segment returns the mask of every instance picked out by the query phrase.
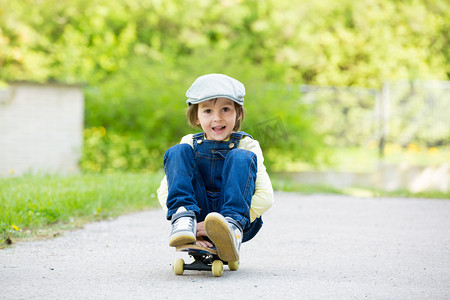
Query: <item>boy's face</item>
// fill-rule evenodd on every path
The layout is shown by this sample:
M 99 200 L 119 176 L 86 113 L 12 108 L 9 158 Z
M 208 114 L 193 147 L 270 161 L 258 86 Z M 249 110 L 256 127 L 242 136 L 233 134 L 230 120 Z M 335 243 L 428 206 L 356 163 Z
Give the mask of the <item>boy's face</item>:
M 200 103 L 198 107 L 197 118 L 197 125 L 200 125 L 205 133 L 207 140 L 222 141 L 228 138 L 231 134 L 235 125 L 237 114 L 233 101 L 226 98 L 217 98 Z

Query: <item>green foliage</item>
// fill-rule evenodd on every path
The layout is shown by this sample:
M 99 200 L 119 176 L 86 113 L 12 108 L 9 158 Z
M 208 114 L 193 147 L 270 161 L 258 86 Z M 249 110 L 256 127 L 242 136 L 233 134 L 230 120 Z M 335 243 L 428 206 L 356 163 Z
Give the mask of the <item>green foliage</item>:
M 156 206 L 157 202 L 155 192 L 162 177 L 161 174 L 116 174 L 107 175 L 88 175 L 64 177 L 50 176 L 25 176 L 18 178 L 8 178 L 0 179 L 0 247 L 3 238 L 26 235 L 26 231 L 35 232 L 39 229 L 66 224 L 73 226 L 91 220 L 102 219 L 128 212 Z
M 315 130 L 316 119 L 309 107 L 302 102 L 300 91 L 294 86 L 289 86 L 274 84 L 269 85 L 254 81 L 250 81 L 247 88 L 249 95 L 246 105 L 248 113 L 244 126 L 244 129 L 254 136 L 261 144 L 265 157 L 266 166 L 270 169 L 283 169 L 291 161 L 304 161 L 313 165 L 322 162 L 326 161 L 327 152 L 324 146 L 324 136 Z
M 269 81 L 298 82 L 326 85 L 378 85 L 385 79 L 425 78 L 447 80 L 449 76 L 450 4 L 447 0 L 387 1 L 383 0 L 343 1 L 320 0 L 310 1 L 267 0 L 227 1 L 205 0 L 201 1 L 109 0 L 76 0 L 72 1 L 36 0 L 0 0 L 0 79 L 5 80 L 31 80 L 44 81 L 52 79 L 65 82 L 98 82 L 128 65 L 129 59 L 137 56 L 170 64 L 190 57 L 199 50 L 206 52 L 235 52 L 234 60 L 247 60 L 264 68 Z
M 0 0 L 0 81 L 25 80 L 44 82 L 86 83 L 86 146 L 82 164 L 83 170 L 109 172 L 114 170 L 160 169 L 162 153 L 184 135 L 194 130 L 186 127 L 184 93 L 197 76 L 207 73 L 224 73 L 243 81 L 247 88 L 246 106 L 249 114 L 243 128 L 261 140 L 269 167 L 281 156 L 314 163 L 326 160 L 326 154 L 323 150 L 323 123 L 315 121 L 308 108 L 300 104 L 298 92 L 277 88 L 277 84 L 301 84 L 378 86 L 386 79 L 410 79 L 417 78 L 446 80 L 450 78 L 450 4 L 447 0 L 388 1 L 380 0 L 344 1 L 318 0 L 291 1 L 285 0 L 189 0 L 185 1 L 127 0 L 81 0 L 65 1 L 43 0 Z M 338 132 L 346 118 L 329 125 Z M 106 135 L 98 137 L 97 128 L 105 128 Z M 362 132 L 346 136 L 358 141 Z
M 112 76 L 96 89 L 90 88 L 86 90 L 87 99 L 86 116 L 88 129 L 85 130 L 85 147 L 82 165 L 83 170 L 107 172 L 115 170 L 136 170 L 141 169 L 156 170 L 162 168 L 162 155 L 169 147 L 179 142 L 182 136 L 201 130 L 187 127 L 185 92 L 198 75 L 205 73 L 209 70 L 229 74 L 243 81 L 247 88 L 247 93 L 245 105 L 247 112 L 242 128 L 261 142 L 263 150 L 267 150 L 266 164 L 269 168 L 281 155 L 293 156 L 297 159 L 304 159 L 313 163 L 317 160 L 318 154 L 322 144 L 322 137 L 314 132 L 312 117 L 300 100 L 300 93 L 295 89 L 288 90 L 279 85 L 269 85 L 264 81 L 261 69 L 250 64 L 231 61 L 226 65 L 223 60 L 230 54 L 224 53 L 219 55 L 205 53 L 202 59 L 188 59 L 173 69 L 162 63 L 155 63 L 146 68 L 142 68 L 142 63 L 137 61 L 122 71 Z
M 80 164 L 82 169 L 86 172 L 93 173 L 113 173 L 119 171 L 146 171 L 159 169 L 160 165 L 161 156 L 159 152 L 151 151 L 149 147 L 142 138 L 133 137 L 120 135 L 115 133 L 108 133 L 104 127 L 93 127 L 84 130 L 85 142 L 83 149 L 83 158 Z

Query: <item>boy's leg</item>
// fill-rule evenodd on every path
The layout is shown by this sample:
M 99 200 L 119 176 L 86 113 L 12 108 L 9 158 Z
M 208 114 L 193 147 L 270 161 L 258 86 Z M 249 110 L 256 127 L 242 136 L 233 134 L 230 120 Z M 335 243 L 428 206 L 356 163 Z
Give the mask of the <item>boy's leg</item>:
M 200 207 L 204 207 L 206 200 L 206 196 L 204 186 L 198 172 L 193 150 L 191 146 L 186 144 L 180 144 L 168 149 L 164 157 L 164 161 L 165 171 L 168 183 L 168 196 L 166 204 L 168 209 L 167 219 L 171 220 L 172 228 L 169 245 L 173 247 L 196 242 L 197 229 L 196 228 L 197 217 L 200 213 Z
M 189 211 L 194 211 L 196 214 L 201 213 L 196 200 L 195 189 L 196 168 L 194 152 L 191 146 L 187 144 L 180 144 L 172 147 L 167 150 L 164 156 L 164 167 L 168 185 L 168 195 L 166 203 L 168 209 L 167 216 L 168 221 L 176 213 L 179 207 L 184 207 Z
M 207 216 L 205 220 L 205 228 L 208 236 L 216 246 L 220 258 L 226 261 L 235 261 L 239 260 L 239 252 L 243 237 L 244 229 L 250 228 L 250 211 L 251 199 L 254 193 L 257 168 L 257 164 L 256 155 L 252 152 L 240 149 L 234 149 L 228 153 L 225 160 L 222 178 L 222 182 L 223 202 L 220 209 L 220 214 L 216 213 L 212 213 Z
M 241 149 L 234 149 L 227 154 L 224 165 L 222 177 L 222 182 L 223 202 L 220 209 L 220 212 L 223 216 L 232 218 L 240 224 L 243 229 L 245 229 L 250 226 L 250 214 L 251 200 L 255 191 L 255 185 L 257 169 L 257 155 L 250 151 Z

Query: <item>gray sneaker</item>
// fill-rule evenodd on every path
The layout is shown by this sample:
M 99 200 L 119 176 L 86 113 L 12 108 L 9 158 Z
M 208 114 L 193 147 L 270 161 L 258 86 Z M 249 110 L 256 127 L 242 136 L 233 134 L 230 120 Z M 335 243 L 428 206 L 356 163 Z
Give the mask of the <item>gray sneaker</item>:
M 170 235 L 170 240 L 169 245 L 172 247 L 176 247 L 188 244 L 192 244 L 196 243 L 197 226 L 196 217 L 195 213 L 191 211 L 185 211 L 181 212 L 178 212 L 172 216 L 171 225 L 172 223 L 172 231 Z
M 228 217 L 224 217 L 218 213 L 209 213 L 205 219 L 205 229 L 208 236 L 214 244 L 218 252 L 219 258 L 227 262 L 235 262 L 239 261 L 239 256 L 240 246 L 242 242 L 242 231 L 241 227 L 239 223 L 233 219 Z

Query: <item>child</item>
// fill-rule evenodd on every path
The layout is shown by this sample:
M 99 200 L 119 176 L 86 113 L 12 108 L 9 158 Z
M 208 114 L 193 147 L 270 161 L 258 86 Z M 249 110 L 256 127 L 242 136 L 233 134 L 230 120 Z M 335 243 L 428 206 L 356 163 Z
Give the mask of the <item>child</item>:
M 220 74 L 210 74 L 198 77 L 186 93 L 188 108 L 187 114 L 190 125 L 200 127 L 204 132 L 184 136 L 179 144 L 168 149 L 164 156 L 165 176 L 158 191 L 158 197 L 162 207 L 167 210 L 167 219 L 171 220 L 172 228 L 169 245 L 175 247 L 186 244 L 196 244 L 206 247 L 216 247 L 219 257 L 226 262 L 234 262 L 239 260 L 240 245 L 254 237 L 262 226 L 261 215 L 271 207 L 274 200 L 271 182 L 264 165 L 262 152 L 258 142 L 245 132 L 239 132 L 241 122 L 244 118 L 244 102 L 245 88 L 242 83 L 228 76 Z

